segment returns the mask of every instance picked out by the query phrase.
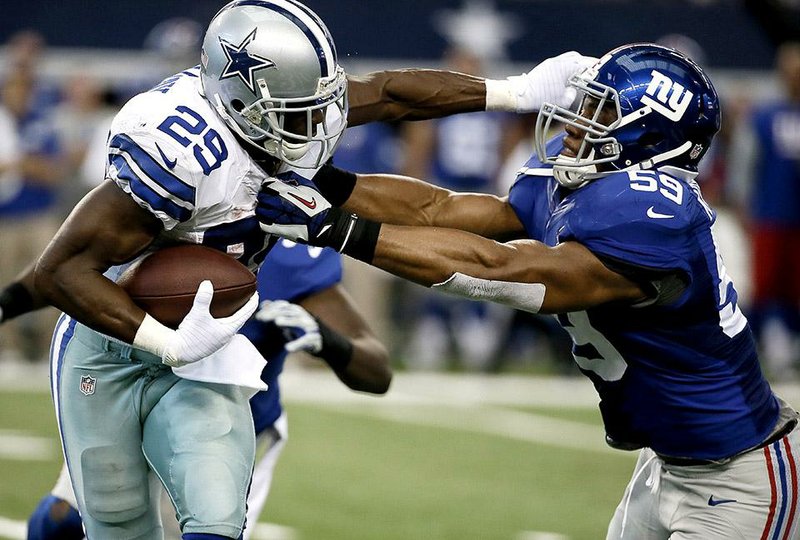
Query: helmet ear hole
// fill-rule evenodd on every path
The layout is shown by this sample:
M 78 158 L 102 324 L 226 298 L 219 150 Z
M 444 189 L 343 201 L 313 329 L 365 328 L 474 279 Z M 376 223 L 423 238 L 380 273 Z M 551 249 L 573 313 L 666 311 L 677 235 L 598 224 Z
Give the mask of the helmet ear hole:
M 652 148 L 656 147 L 665 140 L 664 134 L 654 131 L 650 131 L 645 133 L 638 138 L 637 143 L 640 147 L 645 148 Z
M 245 107 L 245 105 L 243 101 L 239 99 L 234 99 L 230 102 L 233 110 L 237 112 L 241 112 Z

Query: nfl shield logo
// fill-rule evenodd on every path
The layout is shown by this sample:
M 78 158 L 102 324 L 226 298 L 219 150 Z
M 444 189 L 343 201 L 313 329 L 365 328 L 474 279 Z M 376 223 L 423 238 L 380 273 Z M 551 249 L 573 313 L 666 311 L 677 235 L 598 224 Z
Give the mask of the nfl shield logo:
M 88 375 L 82 375 L 80 381 L 80 391 L 86 396 L 94 394 L 96 385 L 96 379 Z

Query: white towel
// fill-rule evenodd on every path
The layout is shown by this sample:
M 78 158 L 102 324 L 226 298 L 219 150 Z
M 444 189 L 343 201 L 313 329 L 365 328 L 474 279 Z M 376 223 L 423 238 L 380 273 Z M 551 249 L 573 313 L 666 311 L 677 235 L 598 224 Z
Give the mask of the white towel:
M 267 386 L 260 378 L 263 370 L 266 365 L 266 361 L 253 344 L 244 335 L 236 334 L 228 344 L 210 356 L 196 362 L 180 367 L 172 368 L 174 373 L 182 378 L 202 382 L 234 385 L 250 391 L 250 397 L 259 391 L 267 390 Z

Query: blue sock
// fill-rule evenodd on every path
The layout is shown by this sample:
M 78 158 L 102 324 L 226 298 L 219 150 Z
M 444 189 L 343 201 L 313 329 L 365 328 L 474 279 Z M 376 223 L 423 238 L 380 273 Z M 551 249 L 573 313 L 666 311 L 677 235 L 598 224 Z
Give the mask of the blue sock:
M 182 534 L 182 540 L 232 540 L 231 538 L 213 534 L 201 533 L 186 533 Z M 239 539 L 243 538 L 240 535 Z
M 41 500 L 29 518 L 27 540 L 81 540 L 84 536 L 81 519 L 79 513 L 60 499 L 49 494 Z M 53 509 L 54 505 L 63 506 L 67 511 L 62 513 L 60 508 Z

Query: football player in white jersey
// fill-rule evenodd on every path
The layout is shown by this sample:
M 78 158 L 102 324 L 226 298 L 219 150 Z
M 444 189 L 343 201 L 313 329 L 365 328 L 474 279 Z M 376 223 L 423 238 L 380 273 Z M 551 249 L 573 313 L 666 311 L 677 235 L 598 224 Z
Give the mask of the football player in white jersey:
M 586 64 L 584 58 L 572 53 L 545 62 L 526 75 L 495 82 L 459 74 L 425 70 L 385 72 L 350 81 L 338 65 L 331 35 L 316 15 L 295 0 L 235 0 L 222 9 L 211 22 L 205 36 L 200 67 L 184 71 L 131 100 L 114 119 L 110 135 L 106 181 L 83 198 L 31 271 L 0 293 L 0 321 L 49 303 L 65 311 L 55 330 L 52 351 L 52 383 L 59 428 L 77 502 L 89 538 L 159 538 L 162 532 L 150 472 L 154 472 L 172 499 L 185 539 L 239 538 L 244 527 L 245 499 L 253 463 L 253 429 L 247 400 L 256 384 L 243 369 L 247 348 L 233 338 L 258 305 L 255 297 L 230 318 L 213 319 L 208 311 L 214 288 L 207 282 L 200 286 L 192 309 L 177 330 L 167 328 L 140 309 L 114 281 L 126 265 L 150 251 L 180 241 L 219 248 L 255 270 L 269 248 L 269 235 L 263 233 L 255 216 L 257 194 L 265 182 L 301 183 L 318 174 L 333 179 L 342 173 L 322 166 L 332 153 L 347 119 L 354 125 L 368 120 L 417 119 L 483 109 L 529 111 L 552 99 L 568 105 L 574 95 L 564 81 Z M 296 190 L 297 202 L 309 211 L 330 206 L 321 196 Z
M 696 181 L 697 167 L 721 124 L 720 102 L 712 83 L 699 66 L 676 51 L 651 44 L 630 44 L 613 50 L 569 82 L 583 94 L 579 113 L 553 103 L 540 110 L 535 133 L 536 151 L 519 173 L 507 197 L 455 193 L 412 179 L 379 175 L 351 175 L 345 182 L 317 184 L 323 195 L 344 207 L 309 212 L 295 202 L 290 185 L 266 184 L 256 210 L 267 231 L 319 246 L 329 246 L 395 274 L 455 295 L 498 302 L 529 311 L 555 314 L 572 337 L 575 362 L 598 390 L 608 445 L 623 450 L 640 450 L 639 462 L 608 529 L 607 539 L 662 540 L 798 539 L 800 435 L 797 412 L 773 393 L 761 370 L 753 337 L 713 236 L 714 211 L 704 202 Z M 548 140 L 551 122 L 565 123 L 565 131 Z

